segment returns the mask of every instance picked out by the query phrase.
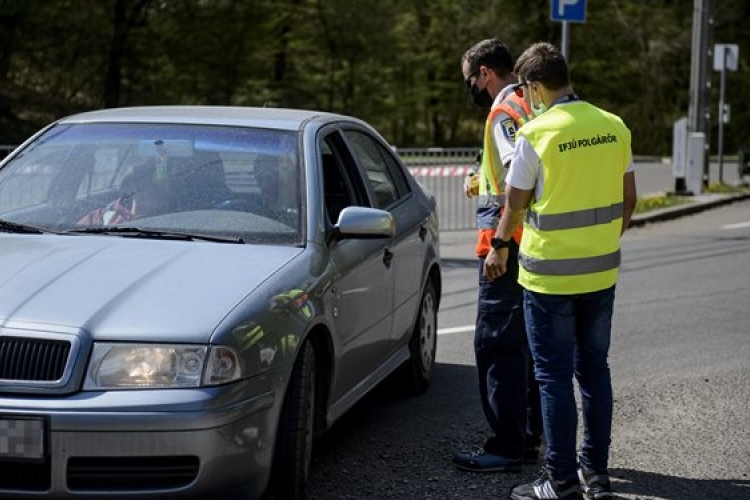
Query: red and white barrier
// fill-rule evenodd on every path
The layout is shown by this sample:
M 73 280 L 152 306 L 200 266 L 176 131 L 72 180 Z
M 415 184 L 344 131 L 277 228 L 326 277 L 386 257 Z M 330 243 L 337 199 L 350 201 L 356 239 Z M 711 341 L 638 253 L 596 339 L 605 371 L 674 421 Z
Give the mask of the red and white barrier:
M 451 165 L 443 165 L 445 166 L 413 167 L 409 168 L 409 170 L 414 177 L 463 177 L 469 174 L 475 167 L 465 165 L 461 166 Z

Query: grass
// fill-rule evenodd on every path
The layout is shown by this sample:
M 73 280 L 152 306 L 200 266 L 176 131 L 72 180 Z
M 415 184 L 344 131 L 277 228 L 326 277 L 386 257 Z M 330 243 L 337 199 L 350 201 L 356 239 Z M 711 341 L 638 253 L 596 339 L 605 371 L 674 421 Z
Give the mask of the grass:
M 692 197 L 688 196 L 677 196 L 670 193 L 639 197 L 637 200 L 635 213 L 642 213 L 665 208 L 686 203 L 692 202 Z M 719 194 L 728 193 L 743 193 L 750 192 L 750 187 L 746 185 L 732 185 L 716 183 L 705 188 L 704 193 L 715 193 Z
M 640 197 L 638 197 L 636 204 L 635 213 L 642 213 L 669 207 L 690 202 L 690 198 L 665 194 L 663 195 L 655 195 Z
M 706 188 L 705 192 L 710 193 L 735 193 L 750 192 L 750 188 L 746 185 L 731 185 L 719 183 L 715 183 L 710 185 Z

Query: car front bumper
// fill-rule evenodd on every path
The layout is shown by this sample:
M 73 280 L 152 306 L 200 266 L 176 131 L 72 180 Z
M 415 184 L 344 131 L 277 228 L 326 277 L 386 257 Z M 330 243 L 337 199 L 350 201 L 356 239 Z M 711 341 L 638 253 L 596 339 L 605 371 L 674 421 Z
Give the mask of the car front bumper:
M 0 458 L 0 498 L 140 498 L 199 498 L 203 500 L 226 497 L 221 492 L 228 488 L 243 489 L 243 498 L 256 498 L 262 494 L 269 476 L 274 444 L 274 434 L 279 410 L 274 390 L 268 389 L 249 395 L 247 385 L 238 383 L 236 387 L 182 390 L 142 391 L 117 391 L 97 393 L 80 393 L 68 398 L 0 397 L 0 417 L 8 421 L 25 418 L 41 418 L 44 423 L 44 452 L 42 458 L 27 460 Z

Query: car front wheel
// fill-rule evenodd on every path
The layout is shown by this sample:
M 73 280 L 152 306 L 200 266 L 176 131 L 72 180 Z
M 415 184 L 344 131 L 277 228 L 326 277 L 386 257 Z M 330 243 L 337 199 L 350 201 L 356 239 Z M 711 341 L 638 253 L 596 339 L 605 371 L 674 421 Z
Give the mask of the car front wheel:
M 433 282 L 428 280 L 423 293 L 418 313 L 409 343 L 410 358 L 402 368 L 403 379 L 412 393 L 422 393 L 427 389 L 435 361 L 437 342 L 437 296 Z
M 291 377 L 285 397 L 277 435 L 273 469 L 267 497 L 279 500 L 300 500 L 305 498 L 305 490 L 310 466 L 313 440 L 315 397 L 315 350 L 310 342 L 305 342 L 301 349 L 292 371 Z

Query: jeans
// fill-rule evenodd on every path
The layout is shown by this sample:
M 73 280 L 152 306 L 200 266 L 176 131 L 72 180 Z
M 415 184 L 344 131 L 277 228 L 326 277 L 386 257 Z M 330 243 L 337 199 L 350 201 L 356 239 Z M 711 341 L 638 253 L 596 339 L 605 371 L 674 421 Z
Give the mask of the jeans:
M 535 374 L 540 387 L 545 438 L 547 442 L 546 463 L 555 480 L 565 480 L 576 473 L 577 464 L 576 455 L 577 411 L 573 383 L 573 375 L 577 379 L 582 400 L 584 432 L 579 458 L 582 465 L 598 470 L 607 468 L 611 435 L 613 400 L 610 372 L 608 361 L 615 290 L 614 286 L 605 290 L 577 295 L 550 295 L 524 290 L 525 315 L 529 344 L 535 365 Z
M 494 435 L 484 443 L 484 450 L 510 458 L 522 458 L 524 446 L 530 444 L 539 445 L 541 429 L 537 422 L 541 421 L 539 398 L 535 390 L 530 392 L 536 397 L 536 405 L 533 399 L 527 403 L 527 392 L 530 368 L 530 355 L 527 342 L 523 308 L 523 289 L 517 282 L 518 260 L 512 256 L 508 261 L 508 273 L 493 281 L 487 281 L 482 274 L 484 259 L 479 259 L 479 298 L 474 343 L 481 401 L 484 415 Z

